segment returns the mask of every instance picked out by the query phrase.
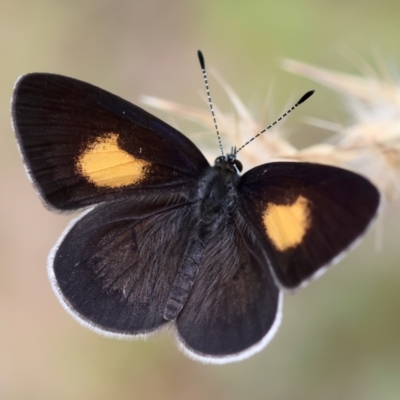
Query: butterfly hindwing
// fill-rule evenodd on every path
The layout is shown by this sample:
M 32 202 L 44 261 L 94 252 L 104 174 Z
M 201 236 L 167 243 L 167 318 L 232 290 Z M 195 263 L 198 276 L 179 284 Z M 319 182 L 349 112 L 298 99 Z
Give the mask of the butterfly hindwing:
M 189 355 L 205 362 L 222 363 L 242 359 L 263 348 L 275 333 L 280 321 L 280 305 L 281 297 L 268 268 L 265 264 L 265 257 L 255 237 L 242 217 L 237 212 L 234 217 L 223 218 L 208 240 L 195 282 L 185 306 L 176 320 L 178 340 Z
M 281 286 L 294 289 L 313 276 L 346 250 L 363 234 L 376 214 L 379 205 L 380 197 L 378 190 L 365 178 L 346 170 L 330 166 L 306 163 L 288 162 L 277 162 L 259 166 L 249 171 L 242 177 L 238 188 L 242 203 L 242 209 L 247 215 L 264 246 L 275 276 Z
M 181 199 L 171 198 L 169 202 L 155 198 L 154 202 L 146 201 L 133 207 L 130 201 L 124 200 L 97 206 L 77 221 L 67 232 L 65 236 L 55 248 L 49 260 L 49 275 L 56 293 L 68 311 L 83 324 L 104 334 L 129 336 L 148 333 L 155 330 L 167 322 L 162 316 L 169 292 L 182 259 L 191 227 L 191 206 Z
M 157 192 L 166 188 L 174 190 L 194 181 L 208 165 L 203 155 L 189 139 L 170 126 L 136 106 L 110 93 L 87 83 L 75 79 L 53 74 L 34 73 L 22 76 L 16 85 L 12 105 L 14 125 L 20 148 L 28 170 L 39 192 L 47 205 L 58 210 L 66 210 L 75 209 L 105 201 L 145 192 Z

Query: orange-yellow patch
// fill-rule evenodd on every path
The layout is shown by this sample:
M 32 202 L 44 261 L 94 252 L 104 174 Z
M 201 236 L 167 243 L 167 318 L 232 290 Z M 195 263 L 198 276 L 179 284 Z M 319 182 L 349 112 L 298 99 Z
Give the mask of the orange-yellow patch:
M 263 221 L 266 232 L 268 236 L 279 251 L 284 251 L 290 248 L 295 247 L 301 243 L 305 234 L 310 226 L 310 205 L 308 200 L 304 196 L 299 196 L 293 204 L 289 205 L 280 205 L 269 203 L 263 215 Z
M 79 174 L 83 175 L 87 180 L 99 187 L 116 188 L 138 183 L 146 176 L 146 169 L 150 164 L 149 162 L 136 158 L 122 149 L 118 145 L 118 134 L 114 133 L 107 133 L 88 145 L 77 159 L 76 166 Z

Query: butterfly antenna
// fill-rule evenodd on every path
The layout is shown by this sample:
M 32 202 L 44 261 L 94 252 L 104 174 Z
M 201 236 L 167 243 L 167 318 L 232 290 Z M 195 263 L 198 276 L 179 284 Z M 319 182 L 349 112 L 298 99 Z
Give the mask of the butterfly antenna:
M 209 87 L 205 65 L 204 58 L 202 53 L 199 49 L 198 54 L 198 56 L 202 71 L 204 81 L 206 89 L 209 105 L 212 115 L 214 124 L 216 131 L 219 144 L 221 151 L 223 157 L 224 153 L 223 149 L 220 135 L 214 111 L 210 94 Z
M 278 123 L 279 122 L 296 108 L 305 101 L 311 96 L 313 95 L 314 91 L 315 90 L 311 90 L 304 94 L 297 103 L 293 106 L 279 118 L 248 141 L 237 150 L 235 154 L 236 154 L 251 142 Z

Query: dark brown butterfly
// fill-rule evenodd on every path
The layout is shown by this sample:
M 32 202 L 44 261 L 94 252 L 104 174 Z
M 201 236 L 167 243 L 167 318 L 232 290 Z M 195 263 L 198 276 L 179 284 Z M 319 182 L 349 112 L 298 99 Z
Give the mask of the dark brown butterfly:
M 240 176 L 241 166 L 235 153 L 219 156 L 211 167 L 198 148 L 180 132 L 138 107 L 110 93 L 84 82 L 63 76 L 44 73 L 24 75 L 16 84 L 12 106 L 14 126 L 21 152 L 30 177 L 45 205 L 54 211 L 69 211 L 90 207 L 68 227 L 49 256 L 48 271 L 54 290 L 66 310 L 82 324 L 106 336 L 127 338 L 146 335 L 166 325 L 173 325 L 181 348 L 192 357 L 205 362 L 224 363 L 244 358 L 263 348 L 276 332 L 281 317 L 282 289 L 295 289 L 319 274 L 349 248 L 365 231 L 376 214 L 380 197 L 377 189 L 365 178 L 343 169 L 310 163 L 277 162 L 261 165 Z

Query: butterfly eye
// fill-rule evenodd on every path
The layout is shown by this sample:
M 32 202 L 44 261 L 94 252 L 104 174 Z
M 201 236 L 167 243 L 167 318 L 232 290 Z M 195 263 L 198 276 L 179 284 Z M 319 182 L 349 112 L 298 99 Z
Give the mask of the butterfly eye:
M 219 166 L 225 161 L 225 157 L 223 156 L 218 157 L 215 161 L 215 166 Z
M 243 166 L 241 162 L 239 160 L 235 160 L 234 163 L 235 166 L 240 173 L 243 169 Z

